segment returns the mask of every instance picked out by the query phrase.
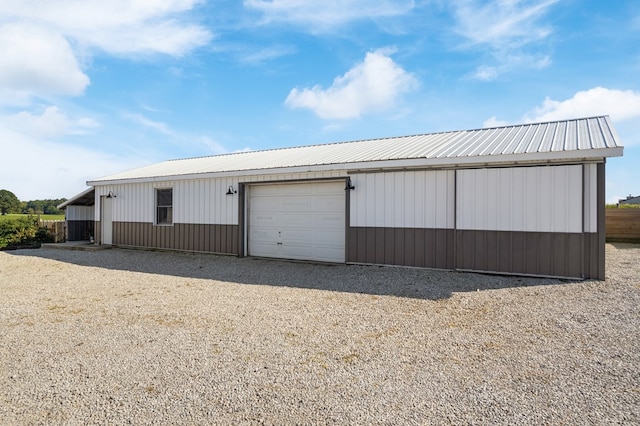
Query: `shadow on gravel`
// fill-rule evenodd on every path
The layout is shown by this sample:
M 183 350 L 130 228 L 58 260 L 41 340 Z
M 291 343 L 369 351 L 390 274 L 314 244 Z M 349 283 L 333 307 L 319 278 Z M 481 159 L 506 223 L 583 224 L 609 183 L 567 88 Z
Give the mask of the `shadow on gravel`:
M 613 242 L 607 241 L 607 245 L 608 244 L 612 246 L 618 250 L 625 250 L 636 249 L 640 247 L 640 242 L 637 243 L 633 242 Z
M 387 266 L 336 265 L 252 258 L 241 258 L 202 253 L 172 252 L 114 248 L 101 251 L 78 251 L 51 249 L 21 250 L 9 253 L 12 255 L 56 260 L 77 265 L 125 271 L 221 281 L 254 285 L 264 285 L 356 293 L 436 300 L 447 299 L 454 293 L 534 286 L 565 284 L 573 281 L 560 279 L 517 277 L 425 269 Z

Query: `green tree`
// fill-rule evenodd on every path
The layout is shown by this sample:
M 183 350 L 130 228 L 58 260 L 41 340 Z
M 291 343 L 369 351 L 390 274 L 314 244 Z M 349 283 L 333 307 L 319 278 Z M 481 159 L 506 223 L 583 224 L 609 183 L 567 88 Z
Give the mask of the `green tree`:
M 56 199 L 34 200 L 28 201 L 22 205 L 21 209 L 22 213 L 27 214 L 62 214 L 63 212 L 57 209 L 57 206 L 67 200 L 64 198 L 60 199 Z
M 20 208 L 20 202 L 18 198 L 10 191 L 3 189 L 0 192 L 0 213 L 4 215 L 8 213 L 18 212 Z

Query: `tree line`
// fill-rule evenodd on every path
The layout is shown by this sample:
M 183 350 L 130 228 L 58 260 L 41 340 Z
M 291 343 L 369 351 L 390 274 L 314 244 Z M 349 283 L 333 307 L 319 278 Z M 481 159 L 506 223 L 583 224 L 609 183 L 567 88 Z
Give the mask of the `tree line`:
M 58 205 L 66 201 L 66 198 L 56 199 L 35 200 L 27 201 L 21 201 L 10 191 L 3 189 L 0 192 L 0 213 L 2 215 L 15 213 L 20 214 L 62 214 L 63 212 L 57 208 Z

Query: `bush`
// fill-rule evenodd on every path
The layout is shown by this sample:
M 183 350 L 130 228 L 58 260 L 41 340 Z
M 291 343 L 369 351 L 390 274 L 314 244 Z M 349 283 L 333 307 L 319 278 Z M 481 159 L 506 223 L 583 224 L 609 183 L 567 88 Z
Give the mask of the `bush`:
M 631 208 L 640 208 L 640 204 L 606 204 L 606 208 L 624 208 L 622 209 Z
M 5 219 L 7 220 L 0 221 L 0 249 L 7 247 L 17 247 L 27 245 L 32 245 L 44 242 L 51 242 L 51 237 L 47 229 L 39 226 L 38 219 L 32 216 Z

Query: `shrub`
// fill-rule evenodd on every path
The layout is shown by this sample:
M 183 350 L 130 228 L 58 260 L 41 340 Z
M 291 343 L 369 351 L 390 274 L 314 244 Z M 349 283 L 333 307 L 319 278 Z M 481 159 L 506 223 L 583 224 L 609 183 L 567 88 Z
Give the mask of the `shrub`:
M 37 243 L 51 241 L 51 237 L 47 229 L 39 226 L 38 219 L 32 216 L 5 219 L 7 220 L 0 221 L 0 249 L 7 247 L 15 247 L 25 245 L 33 245 Z
M 640 208 L 640 204 L 606 204 L 606 208 L 621 208 L 625 209 L 630 208 Z

